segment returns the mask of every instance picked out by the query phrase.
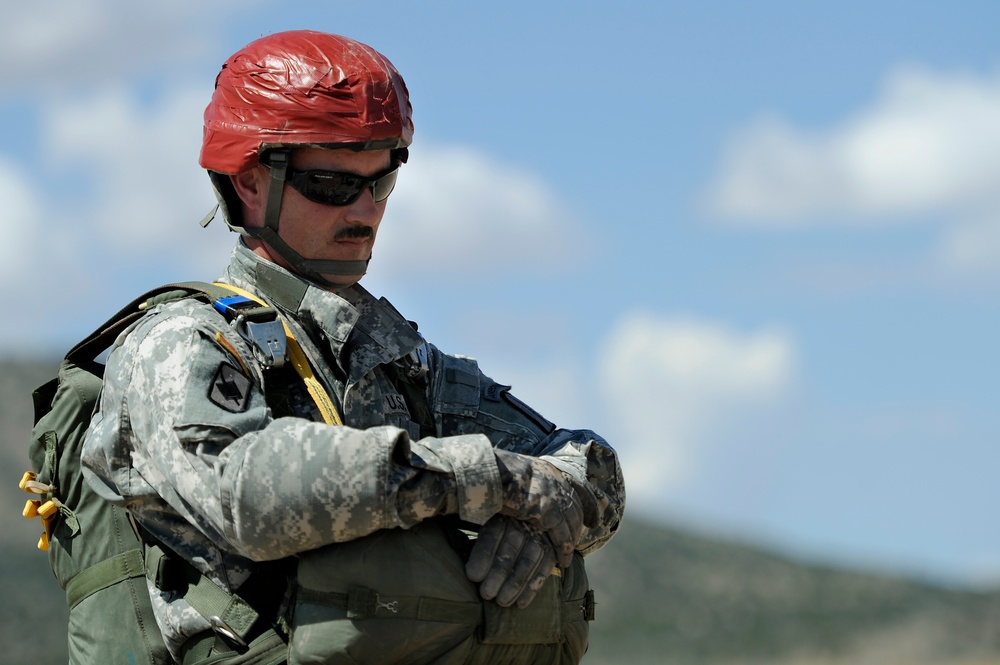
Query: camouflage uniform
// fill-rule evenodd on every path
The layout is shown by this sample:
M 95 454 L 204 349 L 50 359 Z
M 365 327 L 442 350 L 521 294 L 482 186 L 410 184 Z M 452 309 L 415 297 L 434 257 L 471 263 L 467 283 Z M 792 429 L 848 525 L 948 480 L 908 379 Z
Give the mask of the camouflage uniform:
M 427 394 L 436 436 L 424 437 L 387 370 L 424 343 L 413 327 L 384 300 L 378 300 L 357 284 L 334 293 L 313 286 L 252 253 L 240 242 L 221 280 L 259 295 L 282 313 L 344 420 L 345 427 L 326 425 L 306 399 L 299 403 L 295 417 L 273 417 L 264 396 L 270 378 L 253 360 L 251 348 L 213 307 L 190 299 L 158 306 L 118 340 L 108 360 L 104 391 L 86 440 L 83 458 L 89 483 L 108 501 L 127 507 L 143 527 L 222 588 L 237 590 L 257 564 L 396 527 L 408 528 L 434 515 L 451 514 L 480 525 L 500 510 L 502 487 L 492 447 L 543 457 L 592 487 L 602 510 L 601 524 L 587 532 L 577 549 L 587 554 L 607 542 L 620 522 L 625 494 L 616 454 L 604 440 L 592 432 L 559 430 L 509 395 L 507 388 L 482 375 L 474 359 L 444 354 L 430 344 Z M 157 621 L 175 659 L 187 639 L 210 628 L 206 620 L 176 595 L 162 592 L 149 584 Z M 223 365 L 250 375 L 242 399 L 229 403 L 209 397 Z

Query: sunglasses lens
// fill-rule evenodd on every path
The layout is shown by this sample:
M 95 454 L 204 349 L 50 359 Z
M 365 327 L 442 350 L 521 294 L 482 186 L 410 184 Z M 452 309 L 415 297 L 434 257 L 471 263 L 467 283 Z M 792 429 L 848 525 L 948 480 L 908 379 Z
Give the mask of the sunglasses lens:
M 393 190 L 396 180 L 398 168 L 374 180 L 347 173 L 314 170 L 289 173 L 288 183 L 307 198 L 315 202 L 333 206 L 346 206 L 354 202 L 366 187 L 371 187 L 374 201 L 380 202 L 386 199 Z
M 385 175 L 375 180 L 372 184 L 372 192 L 374 201 L 379 202 L 383 201 L 390 195 L 394 188 L 396 181 L 398 172 L 398 168 Z
M 351 175 L 331 172 L 320 172 L 314 171 L 305 173 L 302 178 L 297 178 L 293 185 L 307 198 L 316 202 L 336 206 L 342 206 L 350 204 L 363 190 L 365 183 L 362 179 Z

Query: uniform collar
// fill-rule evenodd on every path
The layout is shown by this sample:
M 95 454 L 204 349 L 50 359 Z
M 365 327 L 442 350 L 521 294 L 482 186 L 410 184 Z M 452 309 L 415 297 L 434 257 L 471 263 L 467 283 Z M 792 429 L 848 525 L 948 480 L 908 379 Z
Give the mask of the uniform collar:
M 364 288 L 357 284 L 332 293 L 253 253 L 241 240 L 233 250 L 230 264 L 221 280 L 252 292 L 293 319 L 313 326 L 322 331 L 336 352 L 344 347 L 353 331 L 354 337 L 350 346 L 349 381 L 353 383 L 377 365 L 403 357 L 418 347 L 424 340 L 386 299 L 377 299 Z

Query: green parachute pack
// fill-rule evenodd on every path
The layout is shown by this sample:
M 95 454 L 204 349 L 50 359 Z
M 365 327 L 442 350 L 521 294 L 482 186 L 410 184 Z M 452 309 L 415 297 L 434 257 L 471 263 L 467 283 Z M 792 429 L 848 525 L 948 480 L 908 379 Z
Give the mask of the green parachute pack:
M 70 663 L 127 663 L 131 665 L 171 663 L 154 617 L 146 581 L 149 557 L 157 551 L 142 541 L 126 510 L 112 505 L 93 492 L 84 479 L 80 461 L 84 438 L 102 388 L 104 364 L 98 359 L 126 329 L 157 304 L 185 298 L 197 298 L 210 303 L 234 294 L 222 285 L 195 282 L 159 287 L 133 300 L 67 353 L 54 378 L 33 392 L 35 418 L 29 453 L 32 468 L 23 475 L 19 487 L 34 496 L 27 500 L 22 515 L 40 518 L 43 530 L 37 548 L 47 550 L 52 571 L 65 592 L 69 608 L 68 645 Z M 241 610 L 239 600 L 205 580 L 190 585 L 185 597 L 216 615 L 225 617 Z M 275 320 L 276 312 L 259 306 L 247 314 L 252 317 Z
M 52 571 L 65 592 L 69 610 L 68 643 L 70 664 L 172 664 L 153 613 L 146 579 L 162 590 L 180 593 L 215 629 L 185 644 L 184 665 L 276 665 L 280 663 L 578 663 L 585 653 L 595 604 L 579 553 L 570 567 L 551 576 L 527 609 L 505 608 L 479 598 L 478 589 L 463 573 L 473 534 L 448 519 L 427 521 L 409 530 L 384 530 L 348 543 L 331 545 L 272 566 L 234 594 L 220 588 L 138 528 L 125 509 L 110 504 L 92 491 L 83 476 L 80 461 L 84 438 L 101 391 L 104 367 L 100 358 L 116 339 L 155 305 L 190 297 L 213 304 L 229 318 L 238 310 L 240 320 L 278 326 L 290 358 L 284 382 L 302 381 L 326 423 L 341 424 L 335 408 L 312 374 L 299 346 L 272 308 L 229 285 L 192 282 L 159 287 L 135 299 L 67 353 L 56 376 L 33 393 L 35 417 L 29 454 L 32 468 L 21 478 L 20 487 L 30 494 L 22 515 L 42 520 L 38 549 L 47 550 Z M 261 633 L 261 617 L 281 619 Z M 219 302 L 241 300 L 241 308 L 219 307 Z M 268 394 L 269 405 L 281 412 Z

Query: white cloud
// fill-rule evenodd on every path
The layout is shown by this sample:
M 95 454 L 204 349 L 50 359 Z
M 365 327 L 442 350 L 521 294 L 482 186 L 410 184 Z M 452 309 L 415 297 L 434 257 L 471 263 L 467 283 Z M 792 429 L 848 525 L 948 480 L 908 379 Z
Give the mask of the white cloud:
M 413 149 L 410 162 L 404 166 L 390 201 L 380 234 L 372 267 L 375 276 L 404 273 L 415 278 L 425 274 L 447 273 L 460 276 L 503 266 L 508 271 L 518 262 L 530 263 L 533 272 L 559 263 L 582 244 L 578 229 L 573 229 L 573 215 L 539 177 L 510 165 L 500 163 L 473 149 L 459 146 L 434 146 L 423 143 Z
M 215 202 L 206 175 L 197 163 L 201 136 L 201 115 L 207 100 L 200 92 L 192 90 L 172 90 L 153 106 L 144 106 L 135 96 L 118 87 L 95 92 L 82 99 L 67 99 L 48 106 L 43 143 L 49 162 L 93 180 L 93 204 L 77 213 L 104 246 L 121 253 L 178 250 L 178 254 L 191 256 L 200 253 L 191 245 L 190 235 L 179 231 L 195 224 Z
M 127 73 L 147 74 L 150 68 L 168 67 L 175 73 L 180 63 L 194 63 L 213 48 L 216 40 L 213 33 L 220 17 L 233 8 L 254 4 L 255 0 L 243 0 L 238 4 L 230 0 L 207 3 L 185 0 L 161 3 L 145 3 L 126 0 L 56 0 L 51 2 L 9 2 L 4 5 L 4 19 L 0 24 L 0 61 L 17 64 L 0 70 L 0 89 L 8 94 L 17 90 L 53 91 L 102 85 Z
M 3 253 L 11 253 L 0 287 L 0 296 L 16 314 L 2 333 L 4 343 L 52 344 L 62 335 L 81 335 L 99 319 L 156 282 L 215 278 L 221 271 L 234 239 L 221 225 L 205 231 L 196 224 L 215 202 L 206 175 L 197 164 L 202 96 L 187 90 L 166 91 L 155 106 L 145 107 L 134 94 L 115 88 L 98 88 L 84 97 L 60 96 L 41 103 L 39 159 L 45 170 L 23 171 L 17 179 L 9 168 L 0 168 L 0 185 L 6 200 L 18 202 L 3 215 L 3 226 L 12 228 Z M 56 310 L 40 304 L 39 293 L 58 293 L 62 303 Z
M 980 275 L 985 273 L 1000 274 L 1000 206 L 992 215 L 966 220 L 949 229 L 945 236 L 939 252 L 939 259 L 942 266 L 955 272 L 970 273 Z
M 607 407 L 616 419 L 617 444 L 628 479 L 630 497 L 640 505 L 650 505 L 666 493 L 686 490 L 706 475 L 705 465 L 712 456 L 711 448 L 718 445 L 719 437 L 753 420 L 754 411 L 773 407 L 786 396 L 795 374 L 795 345 L 787 335 L 773 330 L 744 335 L 713 323 L 689 319 L 667 318 L 641 313 L 622 318 L 611 334 L 601 366 L 602 383 L 605 387 Z
M 195 224 L 214 203 L 205 174 L 197 165 L 201 134 L 201 116 L 207 99 L 196 90 L 173 90 L 152 106 L 143 105 L 134 95 L 120 88 L 108 88 L 87 97 L 50 104 L 44 142 L 51 162 L 68 169 L 78 169 L 95 180 L 95 204 L 73 214 L 85 219 L 87 228 L 99 232 L 103 245 L 119 253 L 174 252 L 193 267 L 219 263 L 218 243 L 207 241 Z M 411 163 L 404 166 L 377 244 L 372 277 L 407 275 L 413 279 L 428 273 L 461 275 L 493 266 L 509 267 L 519 261 L 529 262 L 537 270 L 566 257 L 571 247 L 578 247 L 581 241 L 571 233 L 571 216 L 562 203 L 535 177 L 494 161 L 470 148 L 422 146 Z M 222 236 L 228 248 L 234 239 Z
M 3 240 L 0 244 L 0 283 L 14 281 L 18 281 L 28 267 L 31 257 L 37 254 L 38 233 L 42 216 L 40 203 L 29 183 L 15 165 L 0 158 L 0 201 L 4 201 L 0 215 L 0 236 Z
M 720 174 L 710 191 L 710 207 L 719 214 L 762 224 L 802 224 L 842 214 L 866 217 L 867 223 L 882 223 L 917 213 L 961 210 L 971 206 L 1000 207 L 1000 76 L 981 78 L 965 75 L 946 75 L 913 69 L 901 69 L 888 78 L 881 95 L 870 107 L 825 132 L 805 132 L 777 118 L 762 119 L 745 129 L 726 150 Z
M 201 116 L 207 99 L 204 92 L 187 88 L 162 90 L 153 104 L 143 100 L 135 91 L 112 85 L 93 89 L 85 95 L 59 95 L 40 104 L 41 160 L 47 172 L 16 175 L 12 168 L 0 168 L 0 185 L 9 202 L 3 225 L 11 227 L 4 254 L 10 254 L 4 270 L 12 285 L 29 278 L 70 290 L 78 297 L 99 292 L 107 298 L 130 298 L 138 284 L 187 279 L 210 279 L 219 273 L 236 238 L 218 221 L 206 231 L 196 224 L 215 202 L 206 176 L 197 163 L 201 134 Z M 562 203 L 535 178 L 466 148 L 422 146 L 404 170 L 376 248 L 374 268 L 396 280 L 401 270 L 413 277 L 422 273 L 465 275 L 493 266 L 509 268 L 520 260 L 543 267 L 568 254 L 572 219 Z M 34 195 L 42 177 L 75 185 L 60 188 L 44 200 Z M 51 325 L 33 314 L 27 318 L 48 329 Z M 30 269 L 47 266 L 42 276 L 31 275 Z M 23 307 L 33 306 L 29 299 L 18 298 Z M 32 221 L 15 226 L 15 218 Z
M 4 203 L 0 216 L 0 232 L 4 240 L 0 243 L 0 297 L 8 314 L 0 321 L 0 343 L 8 353 L 17 350 L 19 345 L 36 342 L 40 332 L 55 329 L 57 323 L 49 318 L 55 309 L 64 307 L 63 299 L 69 290 L 66 286 L 79 276 L 80 258 L 71 253 L 73 230 L 68 228 L 65 233 L 53 227 L 43 188 L 32 181 L 24 170 L 0 154 L 0 198 Z M 56 308 L 51 307 L 51 302 L 59 302 Z

